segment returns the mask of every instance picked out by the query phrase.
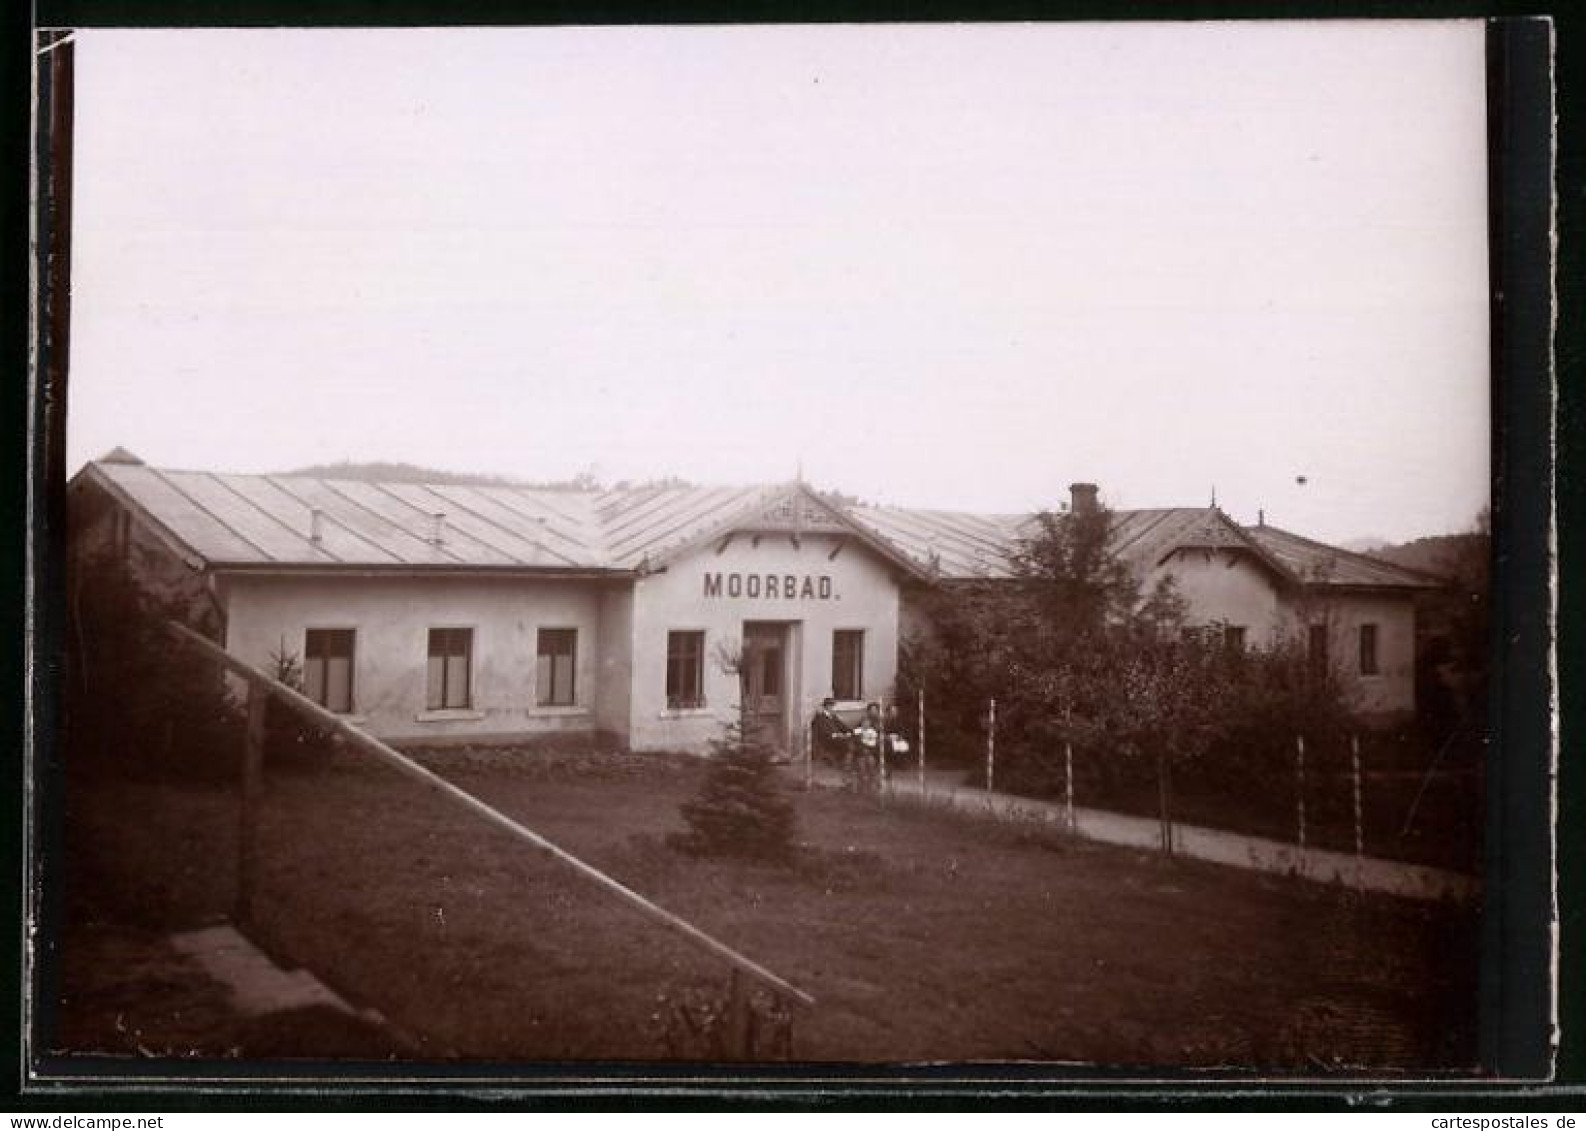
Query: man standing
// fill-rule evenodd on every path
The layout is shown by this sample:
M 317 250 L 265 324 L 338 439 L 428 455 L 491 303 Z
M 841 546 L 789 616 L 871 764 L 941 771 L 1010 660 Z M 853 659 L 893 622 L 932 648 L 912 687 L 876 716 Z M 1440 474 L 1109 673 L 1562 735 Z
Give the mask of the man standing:
M 822 700 L 820 708 L 812 720 L 811 727 L 817 756 L 831 764 L 841 766 L 847 773 L 852 755 L 850 741 L 852 731 L 835 712 L 835 699 L 828 697 Z

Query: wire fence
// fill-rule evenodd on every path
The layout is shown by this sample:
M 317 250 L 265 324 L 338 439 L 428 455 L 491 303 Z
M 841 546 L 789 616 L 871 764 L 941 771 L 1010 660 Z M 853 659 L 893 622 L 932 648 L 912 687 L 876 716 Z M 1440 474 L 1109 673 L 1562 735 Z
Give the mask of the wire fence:
M 1193 825 L 1296 844 L 1301 847 L 1422 864 L 1474 875 L 1481 869 L 1485 740 L 1469 726 L 1437 737 L 1414 725 L 1316 734 L 1270 733 L 1214 743 L 1193 759 L 1179 760 L 1068 741 L 1032 740 L 999 728 L 998 700 L 989 697 L 966 726 L 963 705 L 940 711 L 919 694 L 884 706 L 884 716 L 908 750 L 887 758 L 888 781 L 928 792 L 931 780 L 1035 799 L 1062 806 L 1071 827 L 1078 809 L 1104 810 L 1162 821 L 1164 826 Z M 807 778 L 821 760 L 818 744 L 805 734 L 801 752 Z M 855 711 L 844 720 L 859 726 Z

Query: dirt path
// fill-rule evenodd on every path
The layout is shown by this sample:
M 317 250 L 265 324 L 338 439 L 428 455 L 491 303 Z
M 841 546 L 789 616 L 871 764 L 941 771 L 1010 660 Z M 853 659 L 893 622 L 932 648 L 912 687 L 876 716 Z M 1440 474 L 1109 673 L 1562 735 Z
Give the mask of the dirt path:
M 1316 848 L 1302 849 L 1296 844 L 1175 822 L 1172 833 L 1174 853 L 1196 860 L 1340 885 L 1374 893 L 1415 899 L 1468 901 L 1479 895 L 1479 881 L 1468 875 L 1431 867 Z M 915 774 L 896 774 L 888 785 L 893 795 L 970 812 L 984 812 L 1000 819 L 1066 826 L 1068 816 L 1062 804 L 962 785 L 960 773 L 928 773 L 923 789 Z M 1089 840 L 1132 848 L 1159 849 L 1162 843 L 1161 826 L 1156 819 L 1076 806 L 1073 811 L 1074 831 Z M 827 766 L 815 769 L 816 785 L 842 789 L 843 775 Z

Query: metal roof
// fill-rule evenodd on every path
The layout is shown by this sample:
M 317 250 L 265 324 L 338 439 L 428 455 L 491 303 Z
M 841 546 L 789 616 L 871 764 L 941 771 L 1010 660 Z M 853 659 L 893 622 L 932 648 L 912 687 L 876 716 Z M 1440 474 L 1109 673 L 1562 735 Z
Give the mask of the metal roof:
M 1158 508 L 1114 511 L 1109 548 L 1141 574 L 1158 565 L 1169 554 L 1185 548 L 1230 548 L 1246 551 L 1285 581 L 1309 584 L 1365 587 L 1424 588 L 1438 584 L 1438 579 L 1379 560 L 1316 542 L 1267 526 L 1241 527 L 1218 508 Z M 1034 515 L 983 514 L 890 507 L 862 507 L 851 510 L 856 519 L 946 580 L 1009 579 L 1016 575 L 1011 556 L 1020 540 L 1036 531 Z
M 1446 583 L 1444 579 L 1363 554 L 1322 543 L 1267 525 L 1244 527 L 1246 534 L 1299 578 L 1310 584 L 1367 588 L 1432 588 Z
M 736 530 L 818 530 L 851 534 L 911 574 L 953 580 L 1013 578 L 1011 553 L 1035 528 L 1034 514 L 984 514 L 892 507 L 833 507 L 800 483 L 728 487 L 648 487 L 597 492 L 539 490 L 515 487 L 400 483 L 287 475 L 250 475 L 156 469 L 119 450 L 84 470 L 123 502 L 145 513 L 206 563 L 217 568 L 395 568 L 578 572 L 636 572 L 662 564 L 703 542 Z M 1243 548 L 1290 582 L 1363 587 L 1427 587 L 1437 579 L 1267 526 L 1240 527 L 1215 507 L 1115 511 L 1111 548 L 1142 573 L 1179 548 L 1208 546 Z M 313 538 L 314 512 L 319 514 L 319 538 Z
M 449 569 L 554 572 L 634 572 L 661 565 L 702 542 L 735 530 L 824 531 L 853 536 L 906 572 L 923 575 L 923 567 L 799 483 L 737 487 L 640 488 L 599 492 L 539 490 L 510 487 L 383 482 L 287 475 L 248 475 L 157 469 L 130 458 L 95 462 L 84 471 L 127 505 L 147 515 L 205 564 L 220 569 Z

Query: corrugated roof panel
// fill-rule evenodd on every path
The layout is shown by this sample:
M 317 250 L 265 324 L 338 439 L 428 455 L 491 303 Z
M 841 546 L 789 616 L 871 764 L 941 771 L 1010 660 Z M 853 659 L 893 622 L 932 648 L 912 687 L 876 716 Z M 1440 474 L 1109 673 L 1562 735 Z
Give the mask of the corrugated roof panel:
M 489 549 L 503 555 L 513 564 L 541 566 L 582 565 L 569 555 L 551 550 L 542 538 L 526 537 L 491 511 L 483 500 L 462 495 L 458 490 L 441 485 L 428 485 L 403 495 L 444 515 L 444 534 L 449 539 L 455 531 L 460 531 Z
M 258 549 L 263 560 L 276 562 L 335 561 L 335 557 L 310 540 L 307 516 L 295 527 L 276 511 L 260 507 L 247 496 L 229 487 L 222 478 L 203 472 L 170 472 L 167 478 L 193 500 Z
M 501 505 L 536 521 L 543 519 L 546 528 L 572 545 L 591 551 L 604 551 L 604 540 L 591 495 L 509 489 L 490 489 L 486 494 Z
M 414 515 L 415 528 L 428 534 L 436 512 L 444 514 L 443 543 L 447 549 L 469 564 L 488 566 L 550 564 L 543 562 L 533 562 L 519 557 L 504 543 L 521 542 L 472 515 L 448 504 L 445 498 L 426 486 L 408 483 L 386 483 L 375 485 L 381 490 L 411 507 Z M 544 558 L 543 552 L 526 546 L 525 552 Z
M 889 507 L 856 508 L 853 515 L 879 535 L 926 568 L 930 568 L 934 556 L 939 575 L 949 578 L 1001 578 L 1014 576 L 1009 553 L 1013 547 L 1013 538 L 1005 538 L 1001 548 L 981 531 L 965 529 L 959 516 L 946 518 L 951 512 L 928 511 Z
M 313 506 L 283 488 L 268 477 L 253 475 L 217 475 L 218 479 L 234 492 L 290 528 L 303 532 L 303 543 L 307 546 Z M 319 503 L 314 503 L 322 512 L 320 548 L 337 561 L 367 564 L 372 561 L 387 564 L 401 560 L 371 537 L 362 537 L 334 512 Z M 323 555 L 304 555 L 294 560 L 302 561 L 322 560 Z M 351 506 L 338 499 L 340 507 Z
M 646 556 L 655 556 L 705 534 L 739 514 L 749 510 L 765 498 L 765 490 L 760 488 L 696 488 L 670 493 L 661 507 L 645 507 L 642 515 L 630 516 L 624 531 L 615 534 L 611 546 L 614 557 L 635 563 Z
M 259 560 L 262 555 L 258 547 L 222 523 L 212 514 L 182 492 L 158 471 L 147 466 L 115 463 L 96 465 L 102 474 L 137 501 L 148 513 L 206 560 L 214 562 L 242 562 Z
M 1439 584 L 1436 578 L 1403 568 L 1389 562 L 1324 544 L 1269 526 L 1244 527 L 1245 533 L 1282 562 L 1297 576 L 1307 581 L 1333 585 L 1370 587 L 1429 588 Z
M 510 504 L 512 492 L 461 486 L 437 485 L 431 489 L 453 507 L 464 508 L 510 535 L 531 558 L 584 567 L 600 564 L 602 556 L 584 543 L 575 541 L 562 531 L 566 520 L 552 521 L 547 514 L 543 520 L 525 512 L 521 503 L 516 508 Z
M 428 520 L 408 505 L 379 490 L 372 484 L 351 480 L 323 480 L 285 476 L 272 478 L 272 482 L 310 504 L 322 508 L 359 535 L 372 540 L 381 550 L 407 565 L 455 565 L 465 560 L 446 546 L 436 546 L 428 541 Z

